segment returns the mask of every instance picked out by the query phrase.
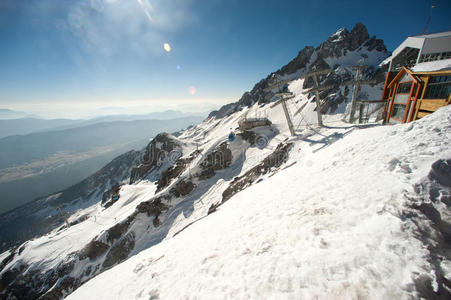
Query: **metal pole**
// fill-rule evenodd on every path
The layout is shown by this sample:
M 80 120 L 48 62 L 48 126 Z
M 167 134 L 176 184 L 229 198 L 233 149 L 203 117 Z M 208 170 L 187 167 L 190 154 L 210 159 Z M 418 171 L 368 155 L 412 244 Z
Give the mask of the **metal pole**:
M 64 214 L 59 206 L 56 206 L 56 207 L 59 212 L 61 216 L 64 220 L 68 228 L 70 225 L 67 218 Z
M 289 114 L 286 102 L 286 100 L 282 98 L 282 100 L 281 102 L 287 122 L 290 132 L 291 136 L 295 136 L 294 128 Z
M 357 67 L 354 88 L 352 99 L 350 115 L 349 122 L 352 123 L 354 122 L 354 117 L 356 108 L 356 104 L 358 95 L 358 92 L 360 88 L 360 80 L 359 82 L 360 73 L 362 66 Z
M 317 90 L 315 92 L 316 96 L 317 114 L 318 124 L 321 128 L 323 126 L 322 122 L 321 107 L 319 92 L 319 90 Z M 313 76 L 312 76 L 314 80 L 316 90 L 319 87 L 317 76 L 317 74 L 313 74 Z

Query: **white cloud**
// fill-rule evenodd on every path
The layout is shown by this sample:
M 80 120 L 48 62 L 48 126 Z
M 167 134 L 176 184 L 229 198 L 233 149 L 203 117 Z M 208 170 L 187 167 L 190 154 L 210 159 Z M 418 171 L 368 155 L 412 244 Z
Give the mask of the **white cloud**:
M 66 27 L 75 39 L 75 43 L 86 55 L 110 59 L 117 55 L 131 54 L 136 55 L 155 55 L 161 52 L 161 43 L 170 39 L 171 35 L 190 23 L 195 18 L 189 4 L 193 1 L 161 0 L 139 0 L 135 1 L 127 0 L 86 0 L 69 3 L 67 8 Z M 63 28 L 60 23 L 55 22 L 59 28 Z

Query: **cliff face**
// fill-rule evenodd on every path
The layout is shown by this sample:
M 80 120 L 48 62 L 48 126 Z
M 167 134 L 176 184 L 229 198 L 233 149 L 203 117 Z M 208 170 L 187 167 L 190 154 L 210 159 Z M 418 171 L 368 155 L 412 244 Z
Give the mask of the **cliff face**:
M 327 91 L 323 91 L 319 97 L 323 100 L 322 113 L 334 112 L 338 105 L 344 101 L 346 95 L 338 93 L 338 85 L 345 81 L 352 79 L 353 74 L 352 67 L 358 64 L 365 64 L 370 67 L 363 73 L 364 79 L 371 79 L 375 78 L 379 82 L 383 82 L 383 72 L 379 70 L 378 64 L 389 55 L 385 46 L 383 40 L 370 36 L 366 28 L 363 24 L 357 23 L 351 31 L 343 28 L 333 34 L 316 48 L 311 46 L 307 46 L 299 52 L 297 56 L 287 64 L 260 81 L 255 85 L 251 91 L 245 92 L 239 101 L 225 105 L 218 110 L 210 113 L 209 117 L 222 118 L 240 110 L 243 106 L 250 106 L 255 103 L 259 103 L 266 104 L 272 100 L 272 93 L 263 91 L 266 87 L 270 86 L 269 82 L 277 78 L 286 79 L 295 79 L 313 69 L 319 70 L 324 69 L 331 69 L 334 71 L 321 79 L 320 84 L 333 85 L 337 87 Z M 313 84 L 313 80 L 307 80 L 304 84 L 304 88 L 310 88 Z

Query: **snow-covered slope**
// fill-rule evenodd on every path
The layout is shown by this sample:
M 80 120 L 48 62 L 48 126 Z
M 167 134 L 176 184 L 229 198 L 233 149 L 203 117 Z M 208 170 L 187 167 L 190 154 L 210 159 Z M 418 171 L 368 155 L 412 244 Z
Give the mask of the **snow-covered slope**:
M 449 207 L 450 185 L 434 190 L 449 198 L 447 203 L 426 194 L 413 200 L 412 195 L 418 194 L 415 185 L 428 175 L 431 165 L 437 160 L 451 158 L 451 107 L 446 107 L 415 123 L 388 127 L 331 129 L 324 135 L 351 130 L 348 135 L 320 151 L 321 146 L 301 138 L 291 140 L 294 144 L 287 163 L 298 162 L 293 166 L 259 182 L 233 197 L 219 208 L 217 212 L 194 224 L 176 236 L 167 236 L 164 241 L 91 280 L 68 297 L 68 299 L 209 299 L 213 298 L 244 299 L 252 298 L 259 299 L 409 299 L 424 296 L 429 284 L 444 297 L 450 293 L 441 284 L 444 278 L 451 279 L 450 261 L 445 257 L 440 258 L 440 264 L 434 265 L 434 253 L 427 240 L 419 231 L 418 227 L 427 227 L 436 244 L 442 237 L 439 228 L 430 225 L 434 223 L 415 208 L 421 202 L 430 203 L 441 212 L 442 222 L 451 222 Z M 451 160 L 441 163 L 448 168 L 441 179 L 449 184 L 451 180 Z M 200 198 L 196 203 L 202 206 Z

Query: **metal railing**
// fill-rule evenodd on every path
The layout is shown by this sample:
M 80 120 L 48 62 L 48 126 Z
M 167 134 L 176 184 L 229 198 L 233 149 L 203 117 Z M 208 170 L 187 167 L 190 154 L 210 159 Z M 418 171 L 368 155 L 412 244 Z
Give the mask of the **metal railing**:
M 376 112 L 378 112 L 377 117 L 376 115 L 375 121 L 382 120 L 383 118 L 383 114 L 385 106 L 387 100 L 357 100 L 357 105 L 359 108 L 359 114 L 358 121 L 359 119 L 359 124 L 368 123 L 369 121 L 370 116 L 374 114 Z

